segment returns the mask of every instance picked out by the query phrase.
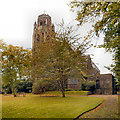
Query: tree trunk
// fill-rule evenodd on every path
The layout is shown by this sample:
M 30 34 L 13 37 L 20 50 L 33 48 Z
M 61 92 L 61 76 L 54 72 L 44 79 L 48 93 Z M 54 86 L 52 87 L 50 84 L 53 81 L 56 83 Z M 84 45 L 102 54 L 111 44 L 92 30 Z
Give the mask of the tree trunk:
M 60 89 L 62 93 L 62 97 L 65 97 L 65 88 L 64 90 L 63 85 L 61 81 L 59 81 L 61 80 L 57 81 Z
M 16 96 L 17 98 L 17 91 L 15 87 L 14 89 L 13 87 L 12 92 L 15 98 Z
M 45 87 L 42 88 L 42 93 L 45 93 Z
M 62 97 L 65 97 L 65 92 L 66 91 L 62 90 Z
M 14 97 L 17 97 L 16 93 L 15 95 L 14 93 Z

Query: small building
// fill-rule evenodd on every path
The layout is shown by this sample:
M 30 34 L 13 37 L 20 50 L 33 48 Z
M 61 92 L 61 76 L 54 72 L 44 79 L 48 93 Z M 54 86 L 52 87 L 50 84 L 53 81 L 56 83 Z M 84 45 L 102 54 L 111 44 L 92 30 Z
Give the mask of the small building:
M 116 92 L 115 87 L 115 83 L 114 76 L 111 74 L 101 74 L 99 78 L 96 82 L 96 94 L 102 94 L 109 95 L 117 93 Z

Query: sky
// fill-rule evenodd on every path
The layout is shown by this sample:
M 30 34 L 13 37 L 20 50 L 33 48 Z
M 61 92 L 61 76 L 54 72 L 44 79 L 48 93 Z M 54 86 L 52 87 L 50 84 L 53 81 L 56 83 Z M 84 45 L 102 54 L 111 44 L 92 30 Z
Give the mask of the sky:
M 32 46 L 32 38 L 34 22 L 38 20 L 37 19 L 38 15 L 45 13 L 50 15 L 52 19 L 52 23 L 55 24 L 55 28 L 56 27 L 56 23 L 60 23 L 64 18 L 65 24 L 76 24 L 75 18 L 76 14 L 70 11 L 70 7 L 67 4 L 71 1 L 69 0 L 0 0 L 0 39 L 3 39 L 7 44 L 11 44 L 17 46 L 22 46 L 25 48 L 31 48 Z M 98 67 L 100 70 L 102 75 L 103 74 L 110 73 L 104 66 L 109 66 L 112 62 L 112 54 L 108 53 L 105 53 L 105 50 L 102 48 L 91 48 L 88 52 L 91 56 L 91 57 L 94 62 Z M 81 35 L 85 35 L 86 33 L 90 28 L 90 24 L 88 23 L 83 27 L 79 30 L 79 31 Z M 100 36 L 100 37 L 93 40 L 93 43 L 95 43 L 99 44 L 103 42 L 103 35 Z

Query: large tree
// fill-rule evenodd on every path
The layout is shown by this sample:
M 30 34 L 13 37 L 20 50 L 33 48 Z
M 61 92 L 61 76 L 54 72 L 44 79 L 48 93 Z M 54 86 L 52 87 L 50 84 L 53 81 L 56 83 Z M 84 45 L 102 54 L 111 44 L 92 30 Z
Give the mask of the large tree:
M 81 42 L 81 45 L 78 41 L 80 40 L 80 36 L 76 34 L 76 30 L 75 32 L 72 27 L 68 26 L 69 27 L 65 27 L 64 22 L 63 22 L 58 25 L 58 30 L 55 34 L 55 38 L 51 38 L 48 40 L 52 42 L 50 42 L 46 41 L 42 43 L 41 44 L 39 47 L 39 51 L 37 51 L 39 54 L 34 55 L 34 64 L 36 60 L 40 62 L 36 65 L 41 67 L 36 71 L 40 76 L 40 81 L 42 81 L 43 82 L 39 82 L 41 85 L 39 85 L 43 88 L 47 85 L 45 84 L 41 84 L 42 83 L 47 83 L 44 81 L 54 81 L 54 84 L 59 86 L 60 91 L 61 89 L 62 95 L 64 98 L 65 96 L 65 91 L 68 78 L 70 78 L 74 70 L 77 69 L 79 72 L 79 76 L 80 78 L 80 73 L 83 67 L 85 71 L 85 59 L 83 56 L 87 48 L 88 47 L 86 47 L 89 42 L 88 42 L 85 40 Z M 34 84 L 34 85 L 39 86 L 35 83 L 39 81 L 37 79 Z
M 31 67 L 31 51 L 27 49 L 23 49 L 23 47 L 21 47 L 10 45 L 4 44 L 3 41 L 0 41 L 2 45 L 2 71 L 2 75 L 3 87 L 9 85 L 9 86 L 11 89 L 14 95 L 15 95 L 16 91 L 15 91 L 17 86 L 16 86 L 19 81 L 28 78 L 26 79 L 30 79 L 30 75 L 31 75 L 30 71 Z
M 93 27 L 94 29 L 93 31 L 98 37 L 102 31 L 103 32 L 105 36 L 104 39 L 104 44 L 101 46 L 107 49 L 106 50 L 115 52 L 114 53 L 114 55 L 115 65 L 111 65 L 113 68 L 113 72 L 115 73 L 116 79 L 120 81 L 120 46 L 120 11 L 120 2 L 85 2 L 84 1 L 82 2 L 78 0 L 73 0 L 70 4 L 72 10 L 77 13 L 77 15 L 76 20 L 79 21 L 79 25 L 83 25 L 84 23 L 91 22 L 93 23 Z

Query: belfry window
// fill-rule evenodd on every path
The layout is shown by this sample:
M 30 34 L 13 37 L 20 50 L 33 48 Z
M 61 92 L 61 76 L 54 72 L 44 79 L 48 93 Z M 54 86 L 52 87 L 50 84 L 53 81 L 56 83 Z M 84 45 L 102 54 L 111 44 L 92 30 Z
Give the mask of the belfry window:
M 47 37 L 47 40 L 49 40 L 50 36 L 49 38 L 49 34 Z
M 42 25 L 42 22 L 40 22 L 40 25 Z
M 37 40 L 38 41 L 40 41 L 40 35 L 38 33 Z
M 44 37 L 44 33 L 42 33 L 42 37 Z
M 100 81 L 98 80 L 96 80 L 96 89 L 100 89 Z

